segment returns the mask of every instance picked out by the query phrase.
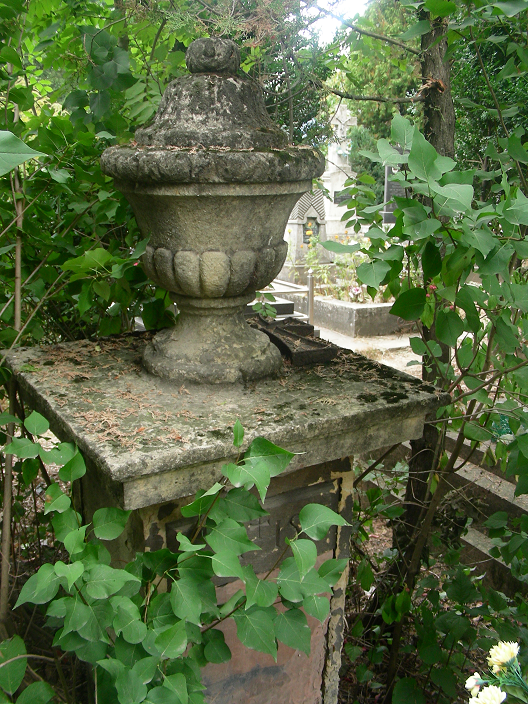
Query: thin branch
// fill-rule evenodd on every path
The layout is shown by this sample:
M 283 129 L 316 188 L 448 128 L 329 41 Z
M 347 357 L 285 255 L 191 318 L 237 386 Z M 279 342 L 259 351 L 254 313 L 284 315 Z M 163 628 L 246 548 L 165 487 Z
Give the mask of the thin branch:
M 339 97 L 350 100 L 361 101 L 369 101 L 385 103 L 391 103 L 398 104 L 422 102 L 426 99 L 419 94 L 414 97 L 404 98 L 388 98 L 383 96 L 377 95 L 370 96 L 358 95 L 328 87 L 329 86 L 324 86 L 329 92 Z

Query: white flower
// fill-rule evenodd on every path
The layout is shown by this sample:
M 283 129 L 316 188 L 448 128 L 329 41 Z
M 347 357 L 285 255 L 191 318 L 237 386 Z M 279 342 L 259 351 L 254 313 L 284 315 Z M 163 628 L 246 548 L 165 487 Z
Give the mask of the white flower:
M 466 679 L 465 688 L 471 691 L 472 697 L 476 697 L 480 689 L 480 687 L 484 682 L 478 672 Z
M 498 674 L 510 662 L 516 658 L 519 651 L 519 645 L 514 642 L 505 642 L 501 641 L 490 649 L 490 653 L 488 659 L 488 664 L 494 674 Z
M 472 697 L 469 702 L 469 704 L 501 704 L 507 696 L 499 687 L 493 685 L 484 688 L 479 692 L 477 697 Z

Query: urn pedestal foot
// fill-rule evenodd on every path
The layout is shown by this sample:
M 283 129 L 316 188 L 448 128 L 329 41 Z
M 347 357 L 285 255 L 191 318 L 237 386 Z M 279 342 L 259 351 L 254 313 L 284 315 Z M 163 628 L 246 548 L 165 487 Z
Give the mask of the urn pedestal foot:
M 158 333 L 146 348 L 143 357 L 144 367 L 151 373 L 178 383 L 197 383 L 216 384 L 241 382 L 276 375 L 282 367 L 282 359 L 279 351 L 266 335 L 250 327 L 245 320 L 245 309 L 252 296 L 211 299 L 201 299 L 172 295 L 180 313 L 175 326 Z

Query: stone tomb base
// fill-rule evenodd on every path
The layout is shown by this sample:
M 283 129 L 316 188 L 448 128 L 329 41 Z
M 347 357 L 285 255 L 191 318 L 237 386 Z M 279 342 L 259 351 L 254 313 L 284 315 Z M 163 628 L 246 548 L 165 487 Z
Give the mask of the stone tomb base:
M 142 353 L 151 333 L 14 351 L 7 358 L 27 405 L 48 417 L 53 432 L 63 441 L 76 442 L 87 461 L 88 470 L 80 485 L 79 500 L 86 521 L 97 508 L 114 505 L 133 510 L 125 534 L 110 546 L 115 564 L 128 562 L 139 549 L 175 548 L 175 534 L 189 523 L 181 518 L 180 507 L 190 502 L 198 489 L 206 489 L 221 478 L 221 466 L 238 458 L 232 443 L 232 429 L 238 417 L 245 428 L 244 448 L 259 435 L 296 454 L 286 471 L 272 481 L 265 506 L 271 515 L 250 526 L 250 533 L 264 549 L 249 556 L 258 574 L 273 568 L 287 536 L 294 536 L 300 510 L 306 503 L 321 502 L 350 517 L 352 499 L 349 457 L 420 437 L 426 415 L 451 399 L 414 378 L 344 350 L 331 362 L 311 368 L 294 368 L 285 365 L 279 377 L 245 385 L 213 386 L 178 385 L 146 374 L 141 366 Z M 277 661 L 232 642 L 234 656 L 230 664 L 205 668 L 209 704 L 336 704 L 343 622 L 345 576 L 334 592 L 329 622 L 322 626 L 311 620 L 313 639 L 310 659 L 281 645 Z M 318 555 L 348 556 L 348 530 L 332 531 L 318 546 Z M 227 597 L 236 583 L 217 586 Z

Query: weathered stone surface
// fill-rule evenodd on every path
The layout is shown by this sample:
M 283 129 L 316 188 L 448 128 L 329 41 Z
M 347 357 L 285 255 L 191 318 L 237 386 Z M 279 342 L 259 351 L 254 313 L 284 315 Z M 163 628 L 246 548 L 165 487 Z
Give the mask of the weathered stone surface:
M 280 377 L 253 384 L 211 387 L 188 384 L 177 386 L 142 372 L 140 360 L 150 333 L 104 339 L 98 342 L 83 341 L 55 346 L 14 350 L 6 357 L 28 402 L 50 419 L 52 429 L 61 439 L 74 441 L 110 481 L 119 483 L 119 503 L 128 509 L 170 501 L 175 497 L 195 494 L 196 488 L 209 486 L 220 477 L 221 465 L 237 457 L 232 444 L 232 427 L 239 417 L 246 430 L 245 443 L 260 435 L 297 454 L 287 471 L 292 471 L 421 436 L 425 414 L 449 402 L 449 397 L 414 378 L 344 350 L 334 361 L 311 369 L 284 368 Z

